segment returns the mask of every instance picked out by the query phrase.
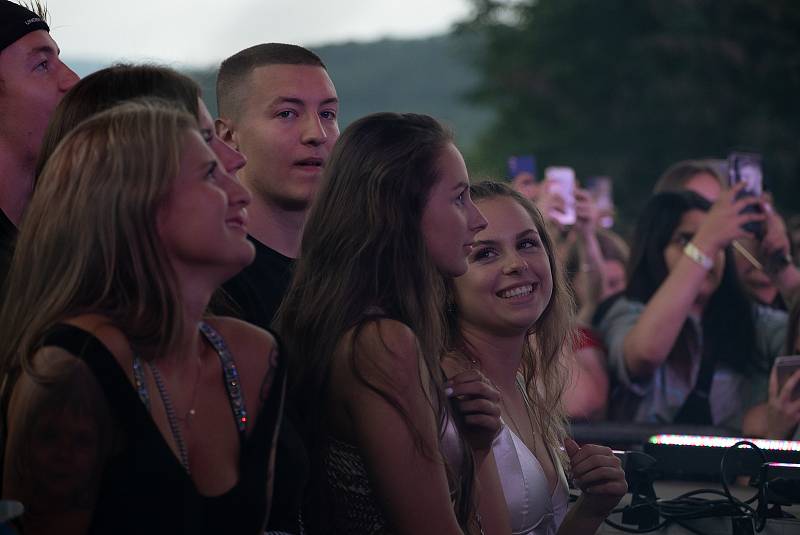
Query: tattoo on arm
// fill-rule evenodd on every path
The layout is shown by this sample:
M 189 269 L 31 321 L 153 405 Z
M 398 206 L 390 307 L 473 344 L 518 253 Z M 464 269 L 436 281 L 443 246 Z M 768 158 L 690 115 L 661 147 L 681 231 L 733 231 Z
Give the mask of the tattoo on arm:
M 24 371 L 14 387 L 8 414 L 8 429 L 3 488 L 3 497 L 20 500 L 27 509 L 22 522 L 26 532 L 46 532 L 49 528 L 62 533 L 80 533 L 80 524 L 88 525 L 97 495 L 100 479 L 112 443 L 112 428 L 107 403 L 100 387 L 86 364 L 66 351 L 52 347 L 40 349 L 33 359 L 33 374 Z
M 267 398 L 272 388 L 278 366 L 280 355 L 279 355 L 277 346 L 274 342 L 268 354 L 268 368 L 264 376 L 260 389 L 260 401 L 263 403 Z

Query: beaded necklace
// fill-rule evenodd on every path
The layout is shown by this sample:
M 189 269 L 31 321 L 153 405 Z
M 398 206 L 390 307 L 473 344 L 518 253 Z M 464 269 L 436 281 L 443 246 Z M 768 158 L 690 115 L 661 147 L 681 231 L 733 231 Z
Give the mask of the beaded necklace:
M 152 374 L 164 406 L 169 426 L 174 439 L 178 448 L 179 457 L 182 465 L 188 474 L 191 473 L 189 464 L 188 451 L 179 428 L 176 415 L 169 395 L 161 375 L 157 367 L 152 363 L 148 362 L 148 367 Z
M 237 368 L 224 340 L 213 328 L 203 322 L 198 328 L 206 339 L 214 348 L 219 357 L 222 367 L 229 400 L 240 437 L 245 434 L 248 418 Z M 152 362 L 146 362 L 152 375 L 164 407 L 171 433 L 178 449 L 179 461 L 188 474 L 190 474 L 188 451 L 178 424 L 179 419 L 176 414 L 164 380 L 157 368 Z M 141 359 L 138 354 L 134 354 L 132 366 L 135 386 L 140 399 L 150 413 L 151 403 L 149 393 L 147 388 Z

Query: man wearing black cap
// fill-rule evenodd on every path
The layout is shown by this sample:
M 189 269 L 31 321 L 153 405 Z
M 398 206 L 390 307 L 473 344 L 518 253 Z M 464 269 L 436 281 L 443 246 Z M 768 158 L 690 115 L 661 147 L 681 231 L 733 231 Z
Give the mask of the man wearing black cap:
M 42 17 L 22 6 L 7 0 L 0 0 L 0 285 L 4 281 L 13 248 L 16 226 L 19 222 L 32 190 L 35 167 L 44 133 L 51 115 L 64 93 L 78 81 L 77 75 L 59 59 L 59 49 L 49 34 L 49 27 Z

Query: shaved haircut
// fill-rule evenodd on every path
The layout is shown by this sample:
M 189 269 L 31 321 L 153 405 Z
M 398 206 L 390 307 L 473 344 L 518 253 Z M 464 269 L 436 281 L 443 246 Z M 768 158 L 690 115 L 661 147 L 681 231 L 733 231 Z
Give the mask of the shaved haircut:
M 218 72 L 216 87 L 217 103 L 220 117 L 233 118 L 238 118 L 242 109 L 242 104 L 247 93 L 246 87 L 249 77 L 253 70 L 259 67 L 273 65 L 304 65 L 328 69 L 319 57 L 308 49 L 295 45 L 279 43 L 267 43 L 253 46 L 237 53 L 223 61 Z

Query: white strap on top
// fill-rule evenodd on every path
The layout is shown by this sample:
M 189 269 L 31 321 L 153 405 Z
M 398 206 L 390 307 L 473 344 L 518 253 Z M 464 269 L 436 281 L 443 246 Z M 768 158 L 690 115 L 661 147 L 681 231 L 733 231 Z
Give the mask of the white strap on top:
M 539 461 L 518 436 L 505 424 L 493 444 L 493 451 L 510 515 L 512 531 L 515 535 L 548 535 L 555 534 L 566 513 L 568 502 L 568 489 L 565 476 L 557 455 L 550 454 L 558 472 L 558 481 L 552 494 L 550 492 L 550 484 Z M 530 405 L 519 375 L 517 379 L 529 408 Z

